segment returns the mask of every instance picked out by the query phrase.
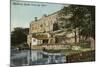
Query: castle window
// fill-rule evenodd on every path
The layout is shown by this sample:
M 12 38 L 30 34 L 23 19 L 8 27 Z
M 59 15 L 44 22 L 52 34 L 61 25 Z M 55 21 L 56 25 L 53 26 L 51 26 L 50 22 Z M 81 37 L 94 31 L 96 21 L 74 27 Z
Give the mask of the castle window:
M 40 26 L 41 27 L 43 27 L 42 23 Z
M 59 23 L 54 23 L 53 26 L 53 31 L 55 31 L 59 29 L 58 24 Z

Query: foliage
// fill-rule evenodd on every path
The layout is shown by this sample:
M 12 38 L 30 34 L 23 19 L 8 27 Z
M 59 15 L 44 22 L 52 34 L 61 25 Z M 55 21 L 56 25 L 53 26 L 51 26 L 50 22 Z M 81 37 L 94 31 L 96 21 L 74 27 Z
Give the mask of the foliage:
M 75 30 L 75 35 L 78 28 L 78 34 L 85 37 L 93 37 L 95 40 L 95 7 L 93 6 L 89 6 L 75 5 L 69 5 L 68 7 L 64 7 L 61 11 L 59 15 L 62 16 L 67 16 L 71 15 L 71 17 L 69 19 L 64 17 L 61 17 L 60 20 L 64 22 L 61 23 L 66 25 L 65 26 L 63 25 L 64 28 L 67 28 Z
M 27 41 L 27 36 L 28 32 L 27 34 L 28 30 L 27 28 L 23 29 L 25 28 L 15 28 L 14 31 L 11 32 L 11 45 L 14 46 L 24 43 L 28 42 Z

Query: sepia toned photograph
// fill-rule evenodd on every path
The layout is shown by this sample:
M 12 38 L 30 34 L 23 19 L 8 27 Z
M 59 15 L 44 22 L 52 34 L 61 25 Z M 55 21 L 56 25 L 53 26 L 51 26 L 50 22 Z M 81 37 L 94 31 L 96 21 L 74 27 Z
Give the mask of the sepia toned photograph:
M 10 34 L 11 38 L 10 53 L 10 65 L 11 67 L 18 66 L 31 66 L 38 65 L 57 64 L 69 63 L 90 62 L 94 62 L 95 60 L 95 6 L 91 5 L 84 5 L 72 4 L 54 3 L 44 2 L 26 1 L 10 0 Z

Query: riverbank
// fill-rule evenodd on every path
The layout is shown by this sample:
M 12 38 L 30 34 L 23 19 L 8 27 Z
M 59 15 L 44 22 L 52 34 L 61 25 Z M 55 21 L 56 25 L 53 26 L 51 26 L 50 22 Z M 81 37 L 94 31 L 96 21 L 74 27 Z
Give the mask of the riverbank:
M 76 54 L 77 53 L 90 51 L 95 51 L 93 49 L 89 48 L 81 48 L 80 50 L 76 50 L 68 49 L 43 49 L 43 51 L 50 53 L 59 53 L 57 52 L 62 53 L 67 56 L 68 55 Z
M 19 56 L 24 59 L 25 56 L 31 57 L 29 56 L 31 55 L 35 52 L 36 55 L 32 56 L 32 58 L 36 58 L 34 57 L 40 56 L 39 59 L 36 60 L 39 61 L 41 60 L 41 63 L 45 61 L 48 62 L 46 61 L 47 59 L 48 58 L 51 56 L 52 59 L 52 56 L 58 56 L 60 57 L 58 58 L 62 58 L 60 56 L 64 55 L 63 56 L 65 57 L 62 59 L 66 60 L 63 62 L 67 63 L 78 62 L 82 62 L 95 61 L 95 50 L 93 50 L 89 48 L 82 48 L 78 50 L 68 49 L 63 49 L 65 48 L 61 49 L 63 48 L 57 49 L 58 48 L 52 49 L 47 49 L 43 47 L 45 46 L 42 46 L 42 47 L 38 45 L 39 46 L 34 46 L 34 49 L 22 50 L 15 53 L 17 53 L 17 57 L 16 54 L 13 53 L 14 55 L 11 55 L 16 57 L 17 59 L 18 57 L 19 59 Z M 38 51 L 38 54 L 41 54 L 41 52 L 43 56 L 39 55 L 38 56 L 37 54 Z M 55 61 L 54 57 L 53 59 Z M 13 58 L 15 57 L 12 57 Z M 43 57 L 45 58 L 42 58 Z M 56 58 L 58 57 L 55 57 Z
M 81 62 L 81 61 L 84 62 L 84 61 L 95 61 L 95 50 L 92 49 L 90 48 L 82 48 L 78 46 L 73 46 L 73 47 L 72 46 L 71 47 L 69 45 L 35 45 L 31 47 L 32 49 L 31 50 L 40 50 L 44 52 L 47 52 L 47 53 L 60 53 L 66 56 L 66 61 L 68 64 L 69 62 Z M 74 48 L 73 47 L 74 47 Z M 77 48 L 76 48 L 77 47 Z M 29 49 L 30 50 L 30 49 Z
M 65 49 L 69 49 L 70 47 L 70 45 L 34 45 L 30 48 L 35 49 L 41 50 L 44 49 L 44 48 L 50 50 L 48 49 L 53 50 Z
M 65 55 L 66 57 L 66 63 L 79 62 L 84 62 L 95 61 L 95 50 L 88 48 L 82 48 L 84 49 L 76 50 L 66 49 L 52 50 L 45 49 L 44 51 L 50 53 L 61 53 Z
M 67 63 L 80 62 L 88 62 L 95 61 L 95 50 L 87 50 L 89 51 L 85 51 L 74 53 L 72 53 L 68 55 L 66 55 L 66 59 Z

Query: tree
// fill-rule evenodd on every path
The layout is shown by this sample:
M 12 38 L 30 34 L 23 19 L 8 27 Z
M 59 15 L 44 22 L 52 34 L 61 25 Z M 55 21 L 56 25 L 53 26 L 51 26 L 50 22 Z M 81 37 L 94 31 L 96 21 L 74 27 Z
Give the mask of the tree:
M 14 46 L 27 42 L 27 40 L 28 28 L 23 29 L 25 28 L 15 28 L 14 31 L 11 32 L 11 46 Z
M 84 24 L 83 25 L 81 31 L 81 35 L 87 37 L 85 38 L 92 37 L 95 41 L 95 7 L 94 6 L 88 7 L 90 6 L 85 7 L 89 10 L 88 11 L 86 15 L 85 16 Z
M 63 17 L 60 18 L 61 21 L 65 21 L 63 22 L 66 23 L 66 28 L 69 28 L 74 30 L 75 34 L 75 45 L 77 41 L 77 36 L 76 32 L 78 31 L 79 39 L 80 41 L 80 35 L 86 37 L 93 37 L 95 40 L 95 7 L 93 6 L 89 6 L 75 5 L 69 5 L 68 7 L 64 7 L 61 11 L 59 15 L 68 16 L 71 14 L 72 15 L 71 18 L 67 19 Z M 68 21 L 69 19 L 70 23 L 66 21 Z

